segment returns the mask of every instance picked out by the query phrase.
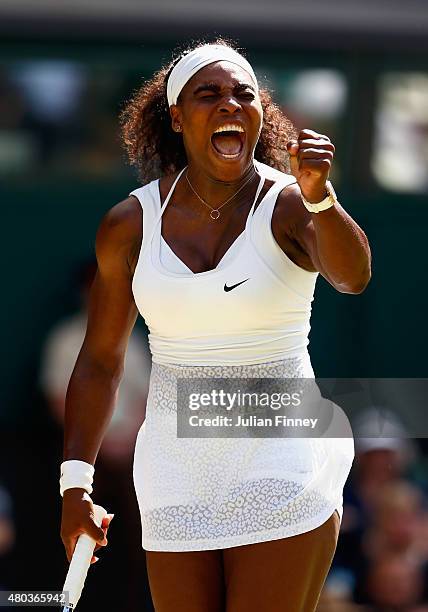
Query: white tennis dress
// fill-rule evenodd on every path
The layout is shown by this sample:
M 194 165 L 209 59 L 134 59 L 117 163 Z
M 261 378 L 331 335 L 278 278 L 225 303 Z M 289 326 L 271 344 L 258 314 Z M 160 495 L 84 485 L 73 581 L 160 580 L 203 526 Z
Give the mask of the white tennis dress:
M 150 551 L 195 551 L 225 548 L 293 536 L 313 529 L 324 523 L 336 509 L 342 518 L 342 491 L 354 459 L 354 444 L 351 432 L 347 438 L 177 438 L 177 378 L 264 378 L 314 378 L 307 350 L 310 314 L 317 274 L 303 270 L 287 257 L 276 242 L 271 230 L 272 214 L 279 192 L 294 181 L 293 177 L 256 162 L 261 178 L 243 233 L 237 238 L 214 270 L 194 274 L 178 257 L 161 236 L 161 216 L 173 193 L 178 177 L 161 207 L 158 179 L 133 191 L 143 207 L 143 240 L 132 284 L 135 302 L 149 329 L 149 340 L 153 361 L 145 420 L 137 437 L 134 461 L 134 482 L 141 515 L 143 548 Z M 255 210 L 255 205 L 266 177 L 275 181 Z M 236 284 L 231 292 L 223 289 Z

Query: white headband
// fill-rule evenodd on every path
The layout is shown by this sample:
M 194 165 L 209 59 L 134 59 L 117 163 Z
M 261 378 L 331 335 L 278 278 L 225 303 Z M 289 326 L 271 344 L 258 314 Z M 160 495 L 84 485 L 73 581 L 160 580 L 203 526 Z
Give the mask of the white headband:
M 167 86 L 167 95 L 169 106 L 176 104 L 179 95 L 185 85 L 195 73 L 204 67 L 212 63 L 220 61 L 227 61 L 236 64 L 248 72 L 251 77 L 258 93 L 258 85 L 256 76 L 251 65 L 243 56 L 233 49 L 224 45 L 211 45 L 207 44 L 197 48 L 183 56 L 174 67 L 168 79 Z

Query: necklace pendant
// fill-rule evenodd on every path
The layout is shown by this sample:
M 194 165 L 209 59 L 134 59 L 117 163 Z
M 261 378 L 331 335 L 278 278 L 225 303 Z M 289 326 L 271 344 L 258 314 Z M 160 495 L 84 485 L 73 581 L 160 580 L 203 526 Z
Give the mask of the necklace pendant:
M 220 217 L 220 213 L 218 209 L 212 209 L 210 213 L 210 217 L 214 220 L 218 219 Z

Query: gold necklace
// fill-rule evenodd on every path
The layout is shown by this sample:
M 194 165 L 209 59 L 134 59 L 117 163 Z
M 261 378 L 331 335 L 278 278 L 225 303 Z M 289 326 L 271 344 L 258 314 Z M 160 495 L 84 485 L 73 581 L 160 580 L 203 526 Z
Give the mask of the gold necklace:
M 228 203 L 234 198 L 235 198 L 257 173 L 256 172 L 247 179 L 244 183 L 238 190 L 236 193 L 235 193 L 219 206 L 214 208 L 203 199 L 196 191 L 192 185 L 188 177 L 188 169 L 186 172 L 186 179 L 191 189 L 198 199 L 210 209 L 210 216 L 213 220 L 217 220 L 220 216 L 220 209 Z

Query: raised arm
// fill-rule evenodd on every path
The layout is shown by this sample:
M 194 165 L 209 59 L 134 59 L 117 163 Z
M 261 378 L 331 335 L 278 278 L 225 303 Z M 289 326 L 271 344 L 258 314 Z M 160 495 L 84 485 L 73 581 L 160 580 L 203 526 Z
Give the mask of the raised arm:
M 124 368 L 124 359 L 129 338 L 138 314 L 131 290 L 132 276 L 130 262 L 141 239 L 141 211 L 135 198 L 129 198 L 110 209 L 101 222 L 96 235 L 96 253 L 98 268 L 90 293 L 87 328 L 83 344 L 78 356 L 67 390 L 65 411 L 64 460 L 76 459 L 94 464 L 104 435 L 111 418 Z M 64 491 L 63 517 L 61 535 L 70 560 L 78 535 L 86 531 L 99 540 L 102 535 L 91 519 L 91 504 L 83 499 L 84 489 L 72 488 Z
M 283 205 L 292 210 L 291 217 L 294 221 L 286 225 L 289 238 L 295 242 L 309 258 L 313 269 L 320 272 L 338 291 L 345 293 L 362 293 L 371 278 L 371 255 L 367 237 L 363 231 L 340 204 L 318 213 L 311 213 L 302 204 L 300 193 L 311 203 L 318 203 L 327 196 L 326 185 L 335 149 L 328 137 L 309 130 L 302 130 L 297 141 L 290 142 L 288 146 L 292 171 L 297 180 L 297 184 L 291 186 L 282 195 Z

